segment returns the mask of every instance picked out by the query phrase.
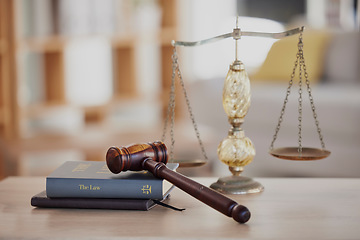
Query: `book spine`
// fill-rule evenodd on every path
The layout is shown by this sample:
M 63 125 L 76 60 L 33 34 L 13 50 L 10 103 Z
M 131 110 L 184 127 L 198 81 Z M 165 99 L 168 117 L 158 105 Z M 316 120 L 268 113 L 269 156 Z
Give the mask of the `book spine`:
M 46 190 L 48 197 L 53 198 L 65 197 L 72 198 L 122 198 L 145 199 L 163 199 L 163 186 L 162 181 L 156 180 L 149 180 L 143 181 L 139 180 L 113 179 L 85 179 L 63 178 L 47 178 L 46 183 Z

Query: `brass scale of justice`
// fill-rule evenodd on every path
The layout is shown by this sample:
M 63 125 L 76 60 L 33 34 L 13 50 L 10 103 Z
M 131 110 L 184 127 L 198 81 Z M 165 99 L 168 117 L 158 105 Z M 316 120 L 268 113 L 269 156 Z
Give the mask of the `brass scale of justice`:
M 219 178 L 217 182 L 213 183 L 210 187 L 220 192 L 227 194 L 240 194 L 255 193 L 263 191 L 264 187 L 258 182 L 248 177 L 240 176 L 244 167 L 252 161 L 255 155 L 255 149 L 250 139 L 246 136 L 240 126 L 244 122 L 244 118 L 250 106 L 250 82 L 243 63 L 238 59 L 238 41 L 243 37 L 263 37 L 279 39 L 299 33 L 298 49 L 295 62 L 280 115 L 270 147 L 269 153 L 273 156 L 281 159 L 302 161 L 307 160 L 316 160 L 325 158 L 330 155 L 330 151 L 326 150 L 318 120 L 307 72 L 303 52 L 303 36 L 304 26 L 283 32 L 277 33 L 252 32 L 242 31 L 238 26 L 238 17 L 236 20 L 236 27 L 232 32 L 195 42 L 172 41 L 173 50 L 172 61 L 172 78 L 169 101 L 162 137 L 162 141 L 165 141 L 168 126 L 170 120 L 170 135 L 171 139 L 170 154 L 170 162 L 177 162 L 174 159 L 174 150 L 175 140 L 174 135 L 175 113 L 175 79 L 178 78 L 184 95 L 187 107 L 204 160 L 182 161 L 177 161 L 184 167 L 200 166 L 207 163 L 208 159 L 192 110 L 179 66 L 178 57 L 176 50 L 176 46 L 189 47 L 198 46 L 219 41 L 228 38 L 233 38 L 235 41 L 235 61 L 231 64 L 227 75 L 225 79 L 223 90 L 223 107 L 227 115 L 231 127 L 226 138 L 221 141 L 218 147 L 217 152 L 219 159 L 228 166 L 233 176 Z M 295 72 L 299 67 L 298 100 L 298 147 L 290 147 L 274 148 L 274 144 L 277 138 L 284 115 L 289 96 L 294 82 Z M 321 145 L 322 148 L 302 147 L 302 108 L 303 80 L 304 78 L 314 119 Z

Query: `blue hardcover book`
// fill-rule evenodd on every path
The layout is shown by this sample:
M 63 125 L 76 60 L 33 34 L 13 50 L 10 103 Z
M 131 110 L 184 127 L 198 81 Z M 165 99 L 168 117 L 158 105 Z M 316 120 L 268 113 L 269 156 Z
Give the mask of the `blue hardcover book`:
M 69 161 L 59 167 L 46 178 L 46 190 L 48 198 L 117 198 L 150 199 L 163 199 L 166 194 L 172 189 L 173 185 L 165 180 L 154 177 L 150 172 L 144 171 L 136 172 L 130 171 L 122 172 L 118 174 L 114 174 L 109 171 L 105 162 Z M 178 164 L 168 164 L 167 166 L 174 171 L 177 168 Z

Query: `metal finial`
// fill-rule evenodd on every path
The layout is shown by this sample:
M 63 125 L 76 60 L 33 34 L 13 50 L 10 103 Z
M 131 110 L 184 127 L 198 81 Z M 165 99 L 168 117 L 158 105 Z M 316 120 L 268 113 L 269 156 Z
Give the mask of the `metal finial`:
M 238 45 L 238 39 L 236 39 L 235 42 L 235 60 L 236 62 L 239 61 L 238 54 L 238 48 L 239 50 Z M 238 25 L 239 20 L 239 16 L 237 14 L 236 21 L 236 30 L 234 30 L 234 31 L 238 30 L 236 31 L 240 31 Z

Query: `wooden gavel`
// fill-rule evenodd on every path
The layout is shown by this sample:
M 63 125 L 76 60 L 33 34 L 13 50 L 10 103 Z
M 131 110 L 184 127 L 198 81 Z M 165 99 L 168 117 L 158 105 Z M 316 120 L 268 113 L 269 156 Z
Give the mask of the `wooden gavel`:
M 198 183 L 182 175 L 167 168 L 165 164 L 167 163 L 168 159 L 167 148 L 163 142 L 158 141 L 153 143 L 143 144 L 137 144 L 125 147 L 110 147 L 107 152 L 106 157 L 107 165 L 110 171 L 117 174 L 123 171 L 131 170 L 133 171 L 148 170 L 155 176 L 162 179 L 165 179 L 192 196 L 229 217 L 240 223 L 244 223 L 248 221 L 251 215 L 249 210 L 244 206 L 240 205 L 234 201 L 221 194 Z

